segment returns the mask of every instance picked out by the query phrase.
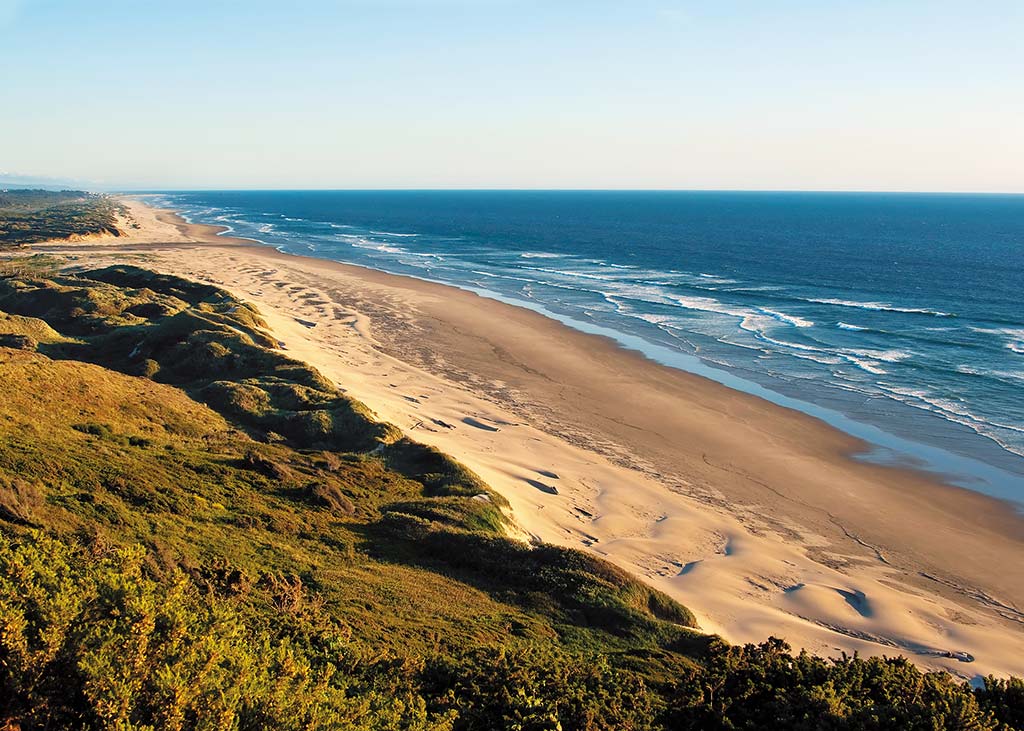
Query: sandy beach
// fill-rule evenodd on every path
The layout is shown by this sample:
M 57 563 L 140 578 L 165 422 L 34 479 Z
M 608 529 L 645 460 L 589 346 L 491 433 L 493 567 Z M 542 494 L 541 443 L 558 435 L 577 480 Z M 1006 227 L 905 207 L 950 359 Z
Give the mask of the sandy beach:
M 601 337 L 580 333 L 544 316 L 455 288 L 312 258 L 291 256 L 252 242 L 217 235 L 220 228 L 188 224 L 173 214 L 128 200 L 136 227 L 123 238 L 33 247 L 71 257 L 73 265 L 92 267 L 122 261 L 217 284 L 257 305 L 290 355 L 311 363 L 386 420 L 461 460 L 509 499 L 520 536 L 593 551 L 650 582 L 693 609 L 702 628 L 736 642 L 759 642 L 773 635 L 817 654 L 907 655 L 922 666 L 946 669 L 965 678 L 1024 673 L 1024 520 L 1007 504 L 906 470 L 867 464 L 851 458 L 863 445 L 816 419 L 654 362 Z

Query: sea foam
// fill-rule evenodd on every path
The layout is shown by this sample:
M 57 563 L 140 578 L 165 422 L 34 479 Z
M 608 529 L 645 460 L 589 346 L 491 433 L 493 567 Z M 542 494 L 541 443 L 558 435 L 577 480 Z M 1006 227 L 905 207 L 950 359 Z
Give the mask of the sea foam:
M 828 298 L 807 298 L 806 301 L 822 304 L 877 311 L 894 312 L 912 314 L 921 314 L 939 317 L 955 317 L 952 313 L 923 308 L 901 307 L 882 302 L 865 302 Z
M 800 328 L 808 328 L 814 326 L 814 322 L 803 318 L 766 308 L 760 308 L 761 311 L 768 315 L 781 321 Z

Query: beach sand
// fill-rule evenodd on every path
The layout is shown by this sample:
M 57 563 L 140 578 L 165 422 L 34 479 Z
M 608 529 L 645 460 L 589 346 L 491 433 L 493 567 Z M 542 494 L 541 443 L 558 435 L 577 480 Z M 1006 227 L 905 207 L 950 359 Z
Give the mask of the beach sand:
M 774 635 L 817 654 L 906 655 L 924 667 L 946 669 L 967 679 L 990 673 L 1024 675 L 1024 523 L 1010 505 L 903 469 L 870 465 L 850 458 L 864 445 L 820 421 L 690 374 L 661 366 L 602 337 L 580 333 L 542 315 L 454 288 L 306 257 L 215 234 L 222 229 L 187 224 L 175 215 L 129 200 L 138 227 L 125 238 L 34 247 L 74 257 L 77 265 L 132 263 L 220 285 L 258 306 L 291 356 L 311 363 L 386 420 L 465 463 L 510 500 L 520 536 L 589 550 L 632 572 L 692 608 L 702 628 L 736 642 L 758 642 Z M 970 653 L 970 663 L 942 653 Z

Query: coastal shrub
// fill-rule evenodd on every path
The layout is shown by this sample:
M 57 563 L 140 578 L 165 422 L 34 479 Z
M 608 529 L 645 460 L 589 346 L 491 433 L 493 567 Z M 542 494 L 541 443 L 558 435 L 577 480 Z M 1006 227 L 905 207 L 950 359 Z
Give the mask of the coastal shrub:
M 78 239 L 83 237 L 101 235 L 120 236 L 121 232 L 117 226 L 117 217 L 125 212 L 124 206 L 109 196 L 77 191 L 11 190 L 5 190 L 0 196 L 0 248 L 7 248 L 56 239 Z
M 229 294 L 218 287 L 171 275 L 163 274 L 142 268 L 126 265 L 116 265 L 99 269 L 88 270 L 81 273 L 83 278 L 106 283 L 118 288 L 147 290 L 178 299 L 191 305 L 196 305 L 203 301 L 226 302 L 232 300 Z
M 256 429 L 283 435 L 305 448 L 327 448 L 344 451 L 367 451 L 401 437 L 396 427 L 376 421 L 367 407 L 345 395 L 317 371 L 276 351 L 277 342 L 262 330 L 267 325 L 253 308 L 240 302 L 222 290 L 129 267 L 111 268 L 51 279 L 4 280 L 0 287 L 0 299 L 27 321 L 32 318 L 49 330 L 49 322 L 81 339 L 49 354 L 83 360 L 202 392 L 214 407 Z M 59 332 L 42 333 L 52 340 L 63 339 Z
M 436 496 L 461 496 L 468 497 L 489 492 L 485 483 L 470 470 L 439 450 L 404 437 L 386 447 L 382 454 L 388 467 L 423 484 L 427 495 Z M 493 497 L 503 508 L 508 502 L 499 496 Z
M 373 447 L 375 443 L 373 426 L 361 433 L 355 427 L 369 425 L 359 422 L 358 417 L 349 420 L 350 412 L 343 408 L 334 410 L 322 409 L 294 412 L 283 414 L 275 425 L 278 432 L 291 439 L 303 448 L 318 449 L 332 449 L 338 451 L 364 451 Z
M 42 319 L 56 329 L 63 330 L 71 326 L 78 330 L 83 323 L 72 324 L 71 310 L 74 306 L 74 298 L 52 281 L 30 278 L 0 279 L 0 308 L 9 313 L 26 317 Z
M 144 304 L 152 304 L 150 296 L 143 292 L 127 292 L 105 285 L 65 276 L 48 279 L 29 278 L 0 279 L 0 308 L 14 314 L 41 319 L 63 335 L 88 336 L 109 333 L 118 328 L 136 326 L 147 322 L 130 311 Z
M 27 335 L 0 333 L 0 347 L 3 347 L 20 350 L 33 351 L 37 350 L 39 344 L 37 340 Z
M 252 340 L 255 345 L 272 350 L 279 348 L 279 342 L 265 331 L 266 324 L 255 309 L 245 304 L 232 304 L 228 306 L 222 305 L 219 310 L 211 309 L 204 302 L 199 307 L 210 321 L 240 332 Z
M 304 490 L 304 494 L 310 504 L 328 509 L 336 513 L 350 516 L 355 514 L 356 510 L 354 503 L 338 486 L 328 483 L 316 482 L 307 486 Z
M 43 277 L 52 276 L 60 267 L 61 261 L 49 254 L 37 254 L 18 256 L 13 256 L 8 253 L 0 261 L 0 279 L 7 278 Z M 3 207 L 0 203 L 0 224 L 4 219 Z M 0 241 L 0 249 L 5 248 Z
M 669 630 L 661 623 L 670 622 L 671 626 L 696 627 L 696 622 L 691 612 L 675 601 L 600 558 L 572 549 L 545 544 L 530 546 L 500 535 L 445 529 L 444 522 L 454 511 L 434 510 L 430 504 L 406 503 L 394 505 L 394 512 L 387 512 L 383 524 L 397 534 L 416 541 L 414 550 L 423 559 L 457 572 L 462 579 L 529 607 L 539 596 L 544 607 L 556 607 L 561 615 L 577 626 L 590 627 L 616 635 L 630 635 L 669 642 L 678 637 L 678 632 Z
M 215 409 L 251 428 L 267 433 L 271 432 L 282 435 L 302 449 L 327 449 L 337 451 L 369 451 L 379 444 L 395 439 L 399 432 L 391 425 L 373 420 L 362 404 L 336 392 L 332 394 L 293 384 L 283 385 L 276 377 L 273 383 L 267 383 L 262 379 L 247 379 L 243 382 L 217 381 L 206 386 L 199 392 L 204 400 Z
M 0 728 L 181 729 L 657 729 L 1020 729 L 1024 683 L 990 678 L 977 691 L 945 674 L 924 673 L 904 659 L 819 658 L 790 652 L 782 641 L 739 647 L 690 631 L 694 618 L 687 609 L 613 565 L 582 551 L 513 541 L 502 534 L 504 502 L 469 470 L 436 450 L 403 438 L 314 370 L 259 344 L 226 293 L 125 269 L 107 273 L 108 283 L 81 277 L 0 280 L 1 305 L 53 314 L 54 322 L 82 336 L 43 344 L 45 354 L 0 350 Z M 188 376 L 177 370 L 181 344 L 212 348 L 206 371 L 196 356 Z M 144 302 L 186 307 L 171 315 Z M 160 383 L 135 376 L 150 369 Z
M 137 375 L 153 380 L 155 379 L 160 370 L 160 364 L 151 359 L 144 359 L 135 369 L 125 371 L 130 374 Z
M 32 525 L 35 518 L 36 510 L 43 504 L 43 493 L 35 483 L 23 478 L 0 475 L 0 519 L 20 524 Z
M 529 729 L 533 731 L 555 731 L 571 729 L 581 731 L 641 731 L 660 728 L 657 716 L 658 698 L 636 674 L 616 670 L 605 655 L 573 655 L 555 650 L 492 648 L 481 648 L 449 657 L 435 657 L 426 665 L 425 692 L 433 699 L 431 709 L 456 711 L 455 731 L 491 731 L 495 729 Z
M 0 311 L 0 335 L 13 336 L 21 336 L 30 339 L 36 343 L 57 343 L 63 341 L 63 337 L 43 320 L 35 317 L 15 315 Z
M 238 383 L 230 381 L 216 381 L 203 388 L 201 393 L 205 401 L 211 406 L 227 416 L 247 421 L 256 422 L 267 414 L 272 409 L 269 394 L 253 382 L 249 381 Z
M 94 423 L 83 423 L 81 424 L 72 424 L 71 428 L 82 433 L 87 434 L 105 439 L 111 440 L 115 439 L 115 435 L 109 425 Z
M 904 658 L 862 658 L 846 656 L 832 661 L 803 653 L 793 655 L 784 641 L 774 638 L 759 645 L 731 646 L 718 638 L 710 644 L 706 657 L 668 691 L 669 707 L 665 717 L 668 728 L 713 730 L 774 728 L 804 730 L 864 730 L 903 729 L 924 731 L 929 729 L 972 730 L 1012 728 L 982 706 L 969 686 L 944 673 L 925 673 Z
M 355 729 L 444 728 L 428 722 L 425 703 L 408 684 L 393 683 L 383 695 L 352 670 L 361 659 L 342 660 L 345 669 L 291 641 L 249 625 L 230 600 L 200 595 L 186 578 L 178 574 L 159 584 L 145 576 L 140 550 L 124 550 L 93 557 L 36 533 L 18 542 L 0 534 L 0 688 L 3 694 L 2 722 L 24 729 L 66 728 L 153 729 Z
M 1004 678 L 996 678 L 992 676 L 988 676 L 983 679 L 983 686 L 976 691 L 976 696 L 982 709 L 990 713 L 1008 728 L 1024 729 L 1024 679 L 1016 677 Z
M 172 304 L 167 302 L 144 301 L 129 307 L 124 311 L 130 314 L 143 319 L 152 320 L 172 316 L 181 310 L 186 304 L 182 302 L 179 307 L 177 302 Z M 144 296 L 148 293 L 147 290 L 143 290 L 139 293 Z
M 159 301 L 147 301 L 133 307 L 132 312 L 151 319 L 172 315 L 190 306 L 202 313 L 208 321 L 225 326 L 235 331 L 241 331 L 262 347 L 276 349 L 279 343 L 267 333 L 268 325 L 255 307 L 248 303 L 238 301 L 227 292 L 213 285 L 209 285 L 132 266 L 118 265 L 95 270 L 84 271 L 80 274 L 85 279 L 106 283 L 122 289 L 136 290 L 138 294 L 146 294 Z
M 252 447 L 251 449 L 247 450 L 240 463 L 243 468 L 255 471 L 275 481 L 280 482 L 291 480 L 294 477 L 292 471 L 285 465 L 269 457 L 265 456 Z
M 430 498 L 426 500 L 399 502 L 387 505 L 386 514 L 398 513 L 404 516 L 415 516 L 438 526 L 503 535 L 507 522 L 502 512 L 496 507 L 488 494 L 482 493 L 471 498 L 452 496 Z

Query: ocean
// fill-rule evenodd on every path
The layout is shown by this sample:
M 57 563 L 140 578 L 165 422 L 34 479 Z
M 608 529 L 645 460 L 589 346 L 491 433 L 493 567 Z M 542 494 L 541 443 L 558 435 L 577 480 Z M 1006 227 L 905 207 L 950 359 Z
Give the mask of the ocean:
M 230 232 L 288 252 L 330 259 L 449 284 L 540 311 L 579 329 L 605 334 L 666 364 L 688 370 L 816 416 L 872 445 L 860 458 L 935 471 L 956 484 L 1024 504 L 1024 196 L 994 195 L 831 193 L 527 191 L 204 191 L 159 193 L 151 202 L 180 211 L 189 221 L 225 225 Z

